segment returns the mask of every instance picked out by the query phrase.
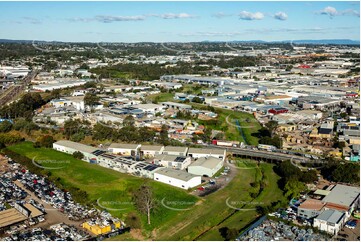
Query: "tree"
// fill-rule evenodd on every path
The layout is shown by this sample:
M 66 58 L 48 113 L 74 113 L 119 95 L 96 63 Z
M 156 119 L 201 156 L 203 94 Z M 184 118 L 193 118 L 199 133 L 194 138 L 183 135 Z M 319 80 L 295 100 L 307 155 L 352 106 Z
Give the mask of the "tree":
M 285 185 L 284 192 L 285 190 L 285 196 L 290 199 L 296 197 L 298 197 L 301 192 L 306 190 L 306 188 L 305 184 L 299 181 L 292 179 L 293 180 L 289 180 Z
M 51 135 L 46 135 L 44 136 L 40 136 L 42 137 L 38 138 L 35 144 L 35 147 L 41 147 L 52 148 L 52 146 L 55 141 Z
M 199 103 L 203 103 L 202 99 L 199 97 L 197 96 L 193 98 L 192 101 L 192 102 Z
M 74 134 L 78 133 L 81 127 L 80 125 L 80 121 L 78 120 L 71 120 L 73 119 L 65 121 L 64 126 L 64 133 L 69 140 L 69 137 L 73 135 Z
M 139 211 L 140 212 L 146 214 L 148 223 L 150 226 L 151 222 L 151 218 L 150 216 L 152 211 L 155 207 L 155 198 L 154 200 L 152 189 L 148 184 L 144 183 L 138 190 L 134 192 L 133 196 L 135 203 L 136 206 Z
M 80 160 L 84 158 L 84 154 L 83 153 L 79 151 L 75 151 L 73 154 L 73 157 L 77 159 L 81 159 Z
M 131 115 L 129 115 L 125 117 L 123 121 L 123 126 L 127 127 L 128 126 L 134 127 L 135 125 L 135 120 L 133 116 Z
M 14 125 L 10 122 L 6 120 L 4 122 L 3 120 L 0 124 L 0 132 L 5 133 L 11 131 L 11 130 L 13 126 Z
M 169 143 L 168 132 L 168 128 L 167 126 L 163 124 L 161 128 L 161 129 L 159 137 L 159 143 L 164 144 L 162 145 L 167 145 Z
M 90 106 L 92 108 L 96 103 L 97 105 L 100 99 L 96 94 L 90 93 L 86 93 L 84 97 L 84 104 Z
M 269 122 L 265 124 L 266 128 L 270 131 L 272 137 L 274 131 L 277 127 L 278 126 L 278 122 L 276 121 L 271 120 L 270 122 L 269 120 Z

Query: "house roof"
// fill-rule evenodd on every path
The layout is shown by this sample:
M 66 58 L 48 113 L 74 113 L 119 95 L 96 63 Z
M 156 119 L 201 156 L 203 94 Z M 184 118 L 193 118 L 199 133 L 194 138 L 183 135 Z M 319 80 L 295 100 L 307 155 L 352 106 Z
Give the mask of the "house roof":
M 163 168 L 156 171 L 155 174 L 158 174 L 166 176 L 180 180 L 184 181 L 188 181 L 196 177 L 201 177 L 199 176 L 188 173 L 184 171 L 176 170 L 168 168 Z
M 304 201 L 299 207 L 299 208 L 303 209 L 316 210 L 320 211 L 325 205 L 326 204 L 322 202 L 322 201 L 314 199 L 308 199 Z
M 55 144 L 69 148 L 77 150 L 81 152 L 92 153 L 97 150 L 99 150 L 98 148 L 90 146 L 75 142 L 66 140 L 60 140 L 54 143 Z
M 139 145 L 137 144 L 130 144 L 116 143 L 112 143 L 109 147 L 109 149 L 115 148 L 122 149 L 130 149 L 134 150 L 138 148 Z
M 326 197 L 324 197 L 322 201 L 324 202 L 331 203 L 344 206 L 350 207 L 353 202 L 359 197 L 360 193 L 360 189 L 356 187 L 349 186 L 338 184 L 337 184 Z
M 220 159 L 212 157 L 201 157 L 191 164 L 189 167 L 195 166 L 199 166 L 204 167 L 209 169 L 213 169 L 217 167 L 220 163 L 222 163 L 224 162 Z
M 330 209 L 324 211 L 316 217 L 316 219 L 326 221 L 330 223 L 334 223 L 335 224 L 339 223 L 339 222 L 345 215 L 345 213 L 340 212 L 336 210 Z

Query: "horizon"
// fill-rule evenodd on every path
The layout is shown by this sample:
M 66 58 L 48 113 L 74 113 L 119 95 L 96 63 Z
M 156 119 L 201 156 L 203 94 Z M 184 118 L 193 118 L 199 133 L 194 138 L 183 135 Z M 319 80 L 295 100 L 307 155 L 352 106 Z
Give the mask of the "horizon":
M 57 42 L 90 43 L 135 43 L 150 42 L 154 43 L 175 42 L 179 43 L 200 42 L 264 41 L 270 42 L 300 40 L 327 40 L 344 39 L 360 41 L 360 5 L 359 1 L 336 2 L 332 1 L 312 2 L 256 2 L 240 1 L 238 2 L 0 2 L 1 8 L 5 10 L 0 17 L 3 29 L 0 39 Z

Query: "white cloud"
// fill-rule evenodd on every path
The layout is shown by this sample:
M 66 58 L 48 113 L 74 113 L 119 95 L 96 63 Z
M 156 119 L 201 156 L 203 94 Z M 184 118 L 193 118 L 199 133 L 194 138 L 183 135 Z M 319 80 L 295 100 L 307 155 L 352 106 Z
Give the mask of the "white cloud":
M 240 19 L 245 20 L 260 20 L 264 18 L 264 14 L 260 12 L 250 13 L 252 12 L 243 11 L 241 13 L 240 11 L 239 17 L 240 15 Z
M 273 17 L 278 20 L 283 20 L 281 21 L 287 20 L 288 16 L 286 13 L 282 12 L 277 12 Z
M 336 8 L 329 6 L 327 8 L 326 6 L 323 10 L 316 12 L 319 14 L 323 15 L 327 15 L 331 18 L 335 17 L 336 16 L 353 16 L 360 17 L 360 13 L 357 11 L 353 9 L 347 9 L 342 11 L 338 11 Z
M 330 15 L 328 16 L 333 17 L 339 14 L 337 10 L 336 9 L 336 8 L 329 6 L 327 7 L 325 7 L 322 11 L 321 9 L 320 14 L 325 15 Z
M 141 21 L 145 19 L 145 16 L 119 16 L 101 15 L 97 15 L 99 16 L 95 16 L 95 20 L 105 23 L 117 22 L 122 21 Z
M 177 13 L 179 14 L 171 13 L 166 13 L 164 14 L 153 14 L 150 16 L 157 17 L 164 19 L 181 19 L 194 18 L 197 16 L 186 13 Z

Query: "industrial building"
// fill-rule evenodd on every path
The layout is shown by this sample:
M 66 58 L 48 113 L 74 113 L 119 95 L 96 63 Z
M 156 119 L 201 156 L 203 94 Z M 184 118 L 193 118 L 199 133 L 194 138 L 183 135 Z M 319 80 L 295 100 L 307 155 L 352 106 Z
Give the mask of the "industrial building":
M 166 146 L 163 150 L 162 154 L 169 155 L 185 156 L 187 155 L 188 147 L 184 147 L 170 146 Z
M 112 143 L 107 150 L 111 152 L 111 153 L 126 156 L 136 156 L 139 152 L 140 146 L 142 145 L 136 144 L 128 144 L 116 143 Z
M 172 155 L 156 155 L 154 158 L 154 164 L 160 165 L 164 167 L 173 168 L 173 169 L 182 170 L 186 168 L 190 165 L 191 161 L 191 157 L 182 156 Z
M 105 234 L 112 232 L 113 230 L 121 228 L 122 225 L 120 221 L 117 220 L 113 221 L 105 220 L 107 221 L 91 220 L 93 221 L 84 222 L 82 225 L 83 228 L 88 230 L 94 234 L 96 235 Z
M 189 156 L 195 159 L 197 159 L 203 157 L 209 157 L 209 156 L 217 158 L 224 160 L 226 156 L 226 149 L 214 149 L 196 148 L 189 148 L 188 153 Z
M 98 156 L 104 153 L 105 153 L 105 151 L 101 149 L 99 149 L 95 147 L 90 146 L 79 143 L 66 140 L 61 140 L 54 143 L 53 144 L 53 149 L 70 154 L 72 154 L 77 151 L 81 152 L 84 156 L 83 160 L 92 163 L 98 163 Z
M 165 146 L 148 145 L 142 145 L 140 151 L 141 157 L 148 158 L 154 157 L 156 155 L 162 154 L 164 147 Z
M 345 222 L 345 213 L 336 210 L 330 209 L 331 210 L 326 210 L 324 211 L 314 219 L 314 225 L 312 225 L 322 231 L 324 231 L 330 234 L 334 235 L 338 234 L 338 233 L 344 224 Z
M 210 156 L 208 157 L 202 157 L 198 159 L 190 165 L 188 167 L 188 172 L 192 174 L 211 177 L 213 176 L 222 168 L 223 164 L 223 161 L 224 160 Z
M 184 189 L 188 189 L 194 187 L 195 187 L 201 184 L 201 176 L 190 174 L 184 171 L 181 171 L 168 168 L 164 168 L 157 170 L 154 174 L 154 180 L 167 184 Z

